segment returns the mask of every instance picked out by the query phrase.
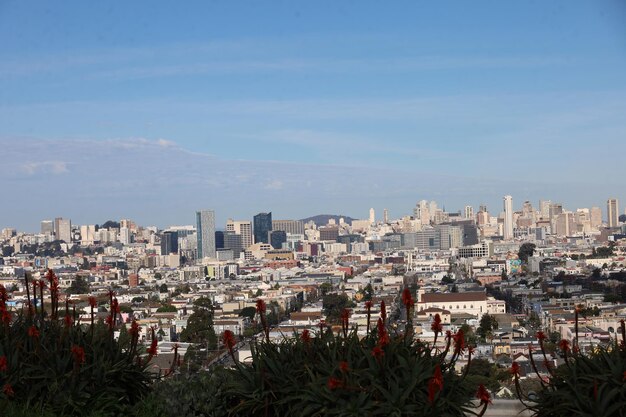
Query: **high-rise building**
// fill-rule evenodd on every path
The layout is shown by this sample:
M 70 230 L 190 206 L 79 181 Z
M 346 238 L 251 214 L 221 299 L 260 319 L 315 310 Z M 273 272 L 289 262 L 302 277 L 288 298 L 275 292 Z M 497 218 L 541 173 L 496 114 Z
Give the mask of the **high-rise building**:
M 173 253 L 178 255 L 178 233 L 175 231 L 166 231 L 162 234 L 161 241 L 161 255 L 168 255 Z
M 549 220 L 550 218 L 550 208 L 552 204 L 553 203 L 549 200 L 540 200 L 539 203 L 539 209 L 540 217 L 545 220 Z
M 226 231 L 223 236 L 224 236 L 224 249 L 230 249 L 233 253 L 233 257 L 239 259 L 240 255 L 244 250 L 242 240 L 242 235 L 235 233 L 231 231 Z
M 56 240 L 63 241 L 67 243 L 71 243 L 71 219 L 55 218 L 55 222 L 54 227 Z
M 299 235 L 304 234 L 304 223 L 299 220 L 272 220 L 272 231 L 284 231 L 290 234 L 297 234 Z M 340 220 L 340 224 L 342 224 L 341 219 Z
M 119 236 L 119 242 L 125 245 L 129 245 L 131 243 L 130 230 L 128 227 L 120 227 Z
M 467 219 L 473 219 L 474 217 L 474 211 L 472 206 L 468 205 L 464 207 L 464 218 Z
M 48 235 L 53 235 L 54 233 L 54 224 L 52 220 L 45 220 L 41 221 L 41 234 Z
M 272 231 L 272 213 L 271 212 L 267 213 L 260 213 L 254 216 L 253 220 L 254 226 L 254 243 L 269 243 L 269 232 Z
M 244 250 L 253 244 L 253 233 L 252 222 L 248 221 L 235 221 L 229 218 L 226 225 L 226 232 L 233 232 L 242 236 L 242 245 Z
M 279 230 L 273 230 L 270 234 L 270 245 L 275 249 L 282 249 L 282 245 L 287 242 L 287 235 L 285 231 Z
M 595 230 L 597 230 L 602 224 L 602 212 L 601 208 L 596 206 L 591 208 L 590 213 L 591 228 Z
M 388 211 L 389 210 L 385 208 L 383 211 L 383 220 L 384 224 L 388 224 L 389 222 Z
M 607 200 L 607 223 L 609 228 L 617 227 L 619 223 L 619 211 L 618 200 L 615 198 L 611 198 Z
M 82 245 L 86 245 L 93 244 L 96 239 L 96 226 L 94 225 L 81 225 L 80 228 L 81 243 Z
M 508 195 L 503 198 L 504 208 L 504 217 L 503 240 L 511 240 L 514 238 L 513 225 L 513 215 L 512 196 Z
M 370 208 L 369 213 L 369 222 L 370 224 L 374 224 L 375 222 L 375 212 L 374 208 Z
M 416 206 L 414 210 L 414 218 L 419 219 L 422 225 L 430 225 L 430 216 L 429 203 L 425 200 L 421 200 Z
M 197 239 L 197 255 L 198 259 L 207 258 L 216 258 L 215 231 L 215 213 L 211 210 L 196 211 Z

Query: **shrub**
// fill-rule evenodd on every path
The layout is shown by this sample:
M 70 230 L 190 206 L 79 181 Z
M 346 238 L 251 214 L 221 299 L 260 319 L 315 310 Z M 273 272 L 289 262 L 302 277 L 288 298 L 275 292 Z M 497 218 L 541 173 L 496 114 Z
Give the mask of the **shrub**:
M 59 297 L 58 280 L 51 270 L 46 274 L 47 284 L 42 280 L 29 283 L 26 276 L 26 287 L 33 286 L 33 295 L 28 290 L 25 311 L 14 314 L 8 311 L 6 305 L 7 293 L 0 285 L 0 313 L 2 320 L 0 332 L 0 398 L 6 410 L 37 410 L 37 414 L 51 413 L 65 416 L 84 415 L 88 412 L 104 415 L 119 415 L 128 407 L 138 402 L 146 395 L 153 378 L 146 369 L 152 354 L 142 360 L 138 347 L 139 328 L 134 321 L 131 327 L 131 340 L 129 349 L 123 349 L 113 337 L 114 328 L 119 318 L 119 307 L 113 293 L 110 294 L 111 313 L 107 319 L 107 324 L 94 322 L 94 311 L 98 309 L 96 299 L 90 296 L 91 322 L 85 326 L 78 322 L 75 310 L 71 310 L 67 298 L 64 317 L 59 317 Z M 46 287 L 50 289 L 51 301 L 48 312 L 43 306 L 43 292 Z

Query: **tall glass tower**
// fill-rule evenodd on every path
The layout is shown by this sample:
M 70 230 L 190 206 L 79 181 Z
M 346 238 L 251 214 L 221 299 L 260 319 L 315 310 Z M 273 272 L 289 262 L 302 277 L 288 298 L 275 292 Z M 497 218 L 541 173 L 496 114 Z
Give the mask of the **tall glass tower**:
M 196 211 L 197 241 L 197 248 L 198 260 L 206 257 L 211 258 L 216 258 L 215 226 L 215 213 L 211 210 Z
M 254 216 L 253 220 L 254 226 L 254 237 L 255 243 L 269 243 L 269 232 L 272 231 L 272 213 L 270 212 L 268 213 L 260 213 Z

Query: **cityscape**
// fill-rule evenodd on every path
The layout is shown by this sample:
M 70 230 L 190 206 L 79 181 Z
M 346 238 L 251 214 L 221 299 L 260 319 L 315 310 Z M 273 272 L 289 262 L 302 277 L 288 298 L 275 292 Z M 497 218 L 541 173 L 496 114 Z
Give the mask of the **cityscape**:
M 626 36 L 626 3 L 622 0 L 488 1 L 222 1 L 44 2 L 27 0 L 0 2 L 0 328 L 0 417 L 469 417 L 626 417 Z

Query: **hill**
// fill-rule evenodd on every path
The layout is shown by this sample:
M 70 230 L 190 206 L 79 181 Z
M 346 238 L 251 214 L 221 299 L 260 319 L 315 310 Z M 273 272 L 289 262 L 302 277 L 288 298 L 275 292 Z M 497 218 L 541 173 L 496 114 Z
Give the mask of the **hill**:
M 343 218 L 345 223 L 351 224 L 354 219 L 348 216 L 341 215 L 325 214 L 322 214 L 310 217 L 300 220 L 306 223 L 312 221 L 318 226 L 322 226 L 328 224 L 329 219 L 334 219 L 338 225 L 340 218 Z

